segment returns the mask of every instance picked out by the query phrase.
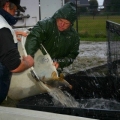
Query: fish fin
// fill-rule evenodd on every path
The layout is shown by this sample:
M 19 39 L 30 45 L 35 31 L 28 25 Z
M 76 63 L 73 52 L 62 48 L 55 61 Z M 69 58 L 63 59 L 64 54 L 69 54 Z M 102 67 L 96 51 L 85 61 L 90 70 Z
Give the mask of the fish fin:
M 57 74 L 54 70 L 51 75 L 51 76 L 53 79 L 57 79 L 58 77 L 57 78 Z

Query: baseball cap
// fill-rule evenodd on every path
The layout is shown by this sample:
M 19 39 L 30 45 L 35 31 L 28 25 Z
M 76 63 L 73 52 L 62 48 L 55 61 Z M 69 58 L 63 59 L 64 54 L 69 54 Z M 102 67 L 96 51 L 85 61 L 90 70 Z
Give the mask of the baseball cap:
M 21 12 L 25 12 L 25 11 L 20 5 L 20 0 L 9 0 L 9 2 L 14 3 Z

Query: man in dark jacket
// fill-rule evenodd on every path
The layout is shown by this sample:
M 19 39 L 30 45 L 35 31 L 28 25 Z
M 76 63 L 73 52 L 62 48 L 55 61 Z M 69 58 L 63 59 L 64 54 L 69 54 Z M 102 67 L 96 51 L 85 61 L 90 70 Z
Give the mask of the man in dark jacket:
M 37 50 L 41 48 L 41 44 L 45 47 L 47 51 L 50 55 L 54 62 L 54 66 L 55 65 L 57 69 L 57 67 L 62 68 L 68 66 L 73 63 L 74 58 L 75 59 L 79 52 L 79 43 L 80 41 L 78 33 L 74 30 L 73 25 L 76 19 L 76 9 L 74 4 L 70 2 L 68 2 L 61 8 L 57 11 L 55 13 L 52 17 L 49 18 L 38 22 L 33 28 L 27 38 L 25 46 L 26 48 L 27 53 L 33 57 Z M 45 52 L 41 49 L 43 53 Z
M 24 12 L 23 8 L 20 5 L 20 0 L 0 0 L 0 102 L 1 104 L 6 97 L 7 96 L 10 84 L 11 77 L 12 73 L 21 72 L 33 66 L 34 62 L 33 58 L 31 56 L 23 57 L 22 61 L 21 59 L 17 48 L 16 42 L 17 43 L 16 39 L 16 35 L 14 31 L 11 26 L 15 24 L 18 21 L 12 16 L 14 16 L 17 9 L 22 10 L 20 11 Z

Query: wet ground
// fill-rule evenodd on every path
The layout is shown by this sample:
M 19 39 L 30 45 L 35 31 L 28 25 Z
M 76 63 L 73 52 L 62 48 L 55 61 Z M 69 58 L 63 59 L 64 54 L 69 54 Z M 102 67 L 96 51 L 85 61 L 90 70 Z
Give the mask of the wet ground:
M 64 70 L 65 73 L 75 73 L 81 71 L 86 71 L 86 70 L 100 66 L 101 66 L 107 63 L 107 49 L 106 42 L 94 42 L 84 41 L 84 42 L 82 41 L 79 48 L 79 52 L 80 52 L 76 59 L 74 60 L 73 64 L 66 68 Z

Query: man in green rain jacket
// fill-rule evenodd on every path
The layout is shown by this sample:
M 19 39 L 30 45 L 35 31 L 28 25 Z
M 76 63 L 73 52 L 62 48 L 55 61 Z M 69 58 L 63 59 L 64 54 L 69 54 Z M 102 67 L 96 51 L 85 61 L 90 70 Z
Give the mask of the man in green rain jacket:
M 26 44 L 25 45 L 27 53 L 33 57 L 37 50 L 41 48 L 41 44 L 42 44 L 50 55 L 54 62 L 54 64 L 56 67 L 57 68 L 62 68 L 68 66 L 73 63 L 74 58 L 75 59 L 79 52 L 79 47 L 80 41 L 78 33 L 74 30 L 73 25 L 77 17 L 76 16 L 76 9 L 74 4 L 70 2 L 68 2 L 61 8 L 57 11 L 55 13 L 52 17 L 49 18 L 38 22 L 33 28 L 28 36 L 26 40 Z M 43 52 L 44 54 L 44 51 Z

